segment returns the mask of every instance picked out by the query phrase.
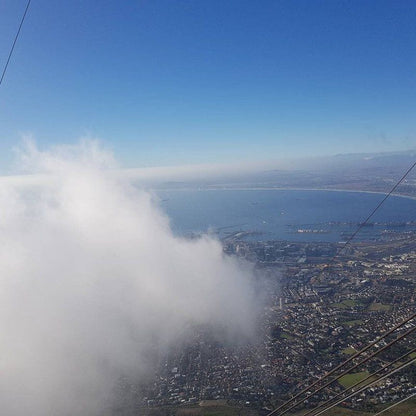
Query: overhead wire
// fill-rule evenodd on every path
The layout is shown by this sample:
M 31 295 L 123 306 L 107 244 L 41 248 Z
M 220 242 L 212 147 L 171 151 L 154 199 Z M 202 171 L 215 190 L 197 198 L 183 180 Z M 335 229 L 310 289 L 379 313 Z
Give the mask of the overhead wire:
M 11 59 L 12 56 L 18 39 L 24 22 L 31 2 L 31 0 L 28 0 L 26 6 L 25 10 L 22 16 L 18 29 L 16 33 L 10 50 L 0 78 L 0 86 L 1 86 Z
M 410 399 L 416 395 L 416 392 L 403 399 L 396 403 L 395 403 L 387 408 L 379 412 L 372 416 L 376 416 L 380 415 L 402 403 Z
M 318 275 L 318 279 L 323 275 L 326 270 L 330 267 L 341 254 L 345 251 L 346 247 L 350 245 L 352 240 L 356 237 L 361 230 L 367 225 L 370 220 L 381 207 L 385 202 L 394 192 L 406 178 L 409 174 L 416 166 L 416 160 L 406 171 L 390 190 L 365 219 L 364 221 L 360 222 L 357 228 L 354 233 L 349 236 L 349 237 L 342 246 L 331 258 Z
M 388 377 L 398 372 L 412 364 L 416 362 L 416 358 L 413 358 L 400 366 L 392 370 L 386 374 L 381 377 L 378 378 L 374 381 L 366 385 L 358 390 L 339 400 L 322 410 L 317 413 L 314 414 L 314 416 L 318 416 L 322 414 L 348 399 L 362 392 L 372 386 L 378 383 Z
M 371 379 L 376 375 L 392 365 L 396 364 L 408 356 L 415 352 L 416 352 L 416 348 L 414 348 L 393 361 L 389 363 L 384 365 L 376 371 L 370 374 L 363 379 L 350 386 L 325 402 L 321 404 L 315 408 L 302 415 L 303 416 L 307 416 L 313 414 L 321 408 L 325 407 L 339 397 L 343 396 L 345 394 L 349 391 Z
M 267 414 L 267 416 L 271 416 L 288 405 L 293 402 L 302 395 L 307 392 L 314 387 L 319 383 L 327 378 L 342 368 L 350 362 L 357 358 L 376 344 L 410 321 L 416 318 L 416 313 L 414 313 L 377 338 L 372 342 L 356 353 L 314 382 L 303 389 L 298 393 L 290 399 L 272 411 Z M 298 402 L 295 407 L 302 402 Z M 292 407 L 286 410 L 292 409 Z
M 353 234 L 349 236 L 349 237 L 343 245 L 341 249 L 333 256 L 329 263 L 332 263 L 345 249 L 357 235 L 361 230 L 361 229 L 367 225 L 370 220 L 386 201 L 400 185 L 405 179 L 408 175 L 416 166 L 416 160 L 395 184 L 391 189 L 377 205 L 372 211 L 366 218 L 363 222 L 361 222 Z
M 403 325 L 410 320 L 414 318 L 416 314 L 415 314 L 403 322 L 363 349 L 355 354 L 343 363 L 323 376 L 306 388 L 279 407 L 268 414 L 267 416 L 271 416 L 279 410 L 292 402 L 301 395 L 317 384 L 325 379 L 351 361 L 366 351 L 382 339 Z M 335 260 L 345 249 L 384 203 L 403 181 L 413 169 L 416 165 L 416 160 L 400 179 L 373 210 L 363 222 L 361 222 L 356 230 L 347 240 L 342 247 L 331 259 L 326 268 L 330 266 Z M 10 50 L 0 78 L 0 85 L 2 84 L 10 62 L 23 25 L 32 0 L 28 0 L 17 31 Z M 315 394 L 342 376 L 344 373 L 313 393 Z M 367 361 L 369 358 L 349 369 L 348 372 Z M 386 345 L 384 348 L 371 356 L 370 359 L 388 347 Z M 295 405 L 285 411 L 283 414 L 301 403 L 296 403 Z M 404 336 L 402 336 L 388 345 L 389 346 L 396 342 Z M 322 275 L 325 269 L 325 268 L 321 271 L 320 275 Z M 389 409 L 389 408 L 377 414 L 380 414 Z M 363 381 L 356 383 L 360 385 Z M 403 401 L 391 406 L 393 407 Z M 323 413 L 322 411 L 316 415 Z M 413 329 L 406 332 L 413 331 Z M 416 393 L 411 396 L 412 398 Z
M 402 176 L 385 196 L 377 205 L 365 219 L 364 221 L 360 223 L 356 230 L 346 241 L 343 245 L 340 250 L 338 250 L 330 260 L 327 265 L 323 268 L 319 274 L 318 278 L 322 276 L 324 272 L 346 248 L 361 230 L 369 221 L 404 180 L 415 167 L 416 165 L 416 160 L 406 171 Z M 291 398 L 277 408 L 267 414 L 267 416 L 270 416 L 274 414 L 279 410 L 291 403 L 298 397 L 306 392 L 320 382 L 332 374 L 342 366 L 370 348 L 372 344 L 367 348 L 367 347 L 353 355 L 349 360 L 327 373 L 320 379 L 316 381 L 309 386 L 305 387 L 302 391 Z M 413 317 L 416 315 L 415 313 Z M 407 322 L 408 320 L 404 321 Z
M 353 370 L 364 364 L 399 341 L 409 335 L 416 330 L 416 326 L 413 327 L 406 331 L 406 332 L 390 342 L 380 349 L 376 351 L 372 354 L 350 368 L 344 371 L 333 379 L 327 382 L 309 395 L 304 399 L 300 401 L 294 403 L 292 406 L 280 413 L 281 416 L 285 414 L 292 409 L 297 407 L 309 398 L 314 396 L 319 392 L 326 388 L 339 379 L 349 373 Z M 381 340 L 380 339 L 374 342 L 377 343 Z M 351 360 L 347 360 L 346 363 Z

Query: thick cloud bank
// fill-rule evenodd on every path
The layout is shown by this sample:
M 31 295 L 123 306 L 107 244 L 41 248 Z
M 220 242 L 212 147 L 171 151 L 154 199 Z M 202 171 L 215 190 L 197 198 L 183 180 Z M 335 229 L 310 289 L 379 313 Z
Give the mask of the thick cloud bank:
M 168 220 L 154 204 L 149 194 L 111 176 L 105 168 L 112 165 L 111 157 L 93 143 L 84 143 L 77 146 L 42 152 L 29 145 L 21 155 L 22 163 L 28 171 L 50 175 L 51 180 L 38 186 L 20 187 L 1 182 L 0 189 L 0 405 L 2 414 L 10 416 L 99 415 L 119 375 L 137 376 L 145 373 L 149 365 L 148 354 L 151 349 L 163 347 L 193 324 L 209 324 L 236 334 L 250 332 L 254 310 L 250 271 L 235 260 L 225 256 L 218 241 L 208 237 L 190 241 L 173 236 Z

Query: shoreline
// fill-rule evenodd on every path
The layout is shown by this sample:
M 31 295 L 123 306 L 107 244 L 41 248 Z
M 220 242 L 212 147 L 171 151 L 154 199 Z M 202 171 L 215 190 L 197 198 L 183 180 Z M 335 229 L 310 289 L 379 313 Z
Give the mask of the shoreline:
M 377 194 L 387 196 L 388 192 L 377 191 L 363 190 L 357 190 L 334 188 L 330 189 L 324 188 L 305 188 L 283 187 L 280 188 L 276 187 L 265 187 L 261 188 L 257 187 L 219 187 L 217 188 L 173 188 L 157 189 L 156 191 L 221 191 L 312 191 L 335 192 L 362 193 L 369 194 Z M 416 201 L 416 196 L 413 196 L 396 193 L 392 193 L 390 196 L 398 197 L 412 200 Z

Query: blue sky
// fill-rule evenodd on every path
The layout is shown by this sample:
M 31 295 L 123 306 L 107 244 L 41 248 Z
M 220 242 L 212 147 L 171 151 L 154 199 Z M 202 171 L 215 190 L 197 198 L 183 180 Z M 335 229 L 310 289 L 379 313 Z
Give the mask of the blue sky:
M 82 136 L 98 137 L 113 151 L 123 166 L 131 167 L 230 162 L 340 153 L 402 150 L 416 148 L 416 3 L 412 1 L 324 0 L 251 1 L 237 0 L 142 0 L 110 1 L 74 0 L 67 2 L 32 0 L 32 4 L 0 92 L 0 172 L 8 171 L 13 156 L 10 149 L 18 143 L 22 134 L 32 134 L 42 148 L 61 143 L 72 143 Z M 27 0 L 4 0 L 0 6 L 0 64 L 3 66 Z

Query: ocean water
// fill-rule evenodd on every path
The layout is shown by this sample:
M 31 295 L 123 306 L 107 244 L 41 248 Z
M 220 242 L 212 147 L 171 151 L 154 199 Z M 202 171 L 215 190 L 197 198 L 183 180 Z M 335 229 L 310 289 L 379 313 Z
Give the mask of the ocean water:
M 243 232 L 243 238 L 255 240 L 322 241 L 345 241 L 385 196 L 381 194 L 357 192 L 329 191 L 279 190 L 170 190 L 157 192 L 158 202 L 163 211 L 170 217 L 172 228 L 176 234 L 185 236 L 208 232 L 216 234 L 223 239 L 238 232 Z M 371 220 L 371 225 L 363 228 L 357 238 L 359 240 L 372 240 L 392 232 L 416 230 L 416 200 L 391 195 Z

